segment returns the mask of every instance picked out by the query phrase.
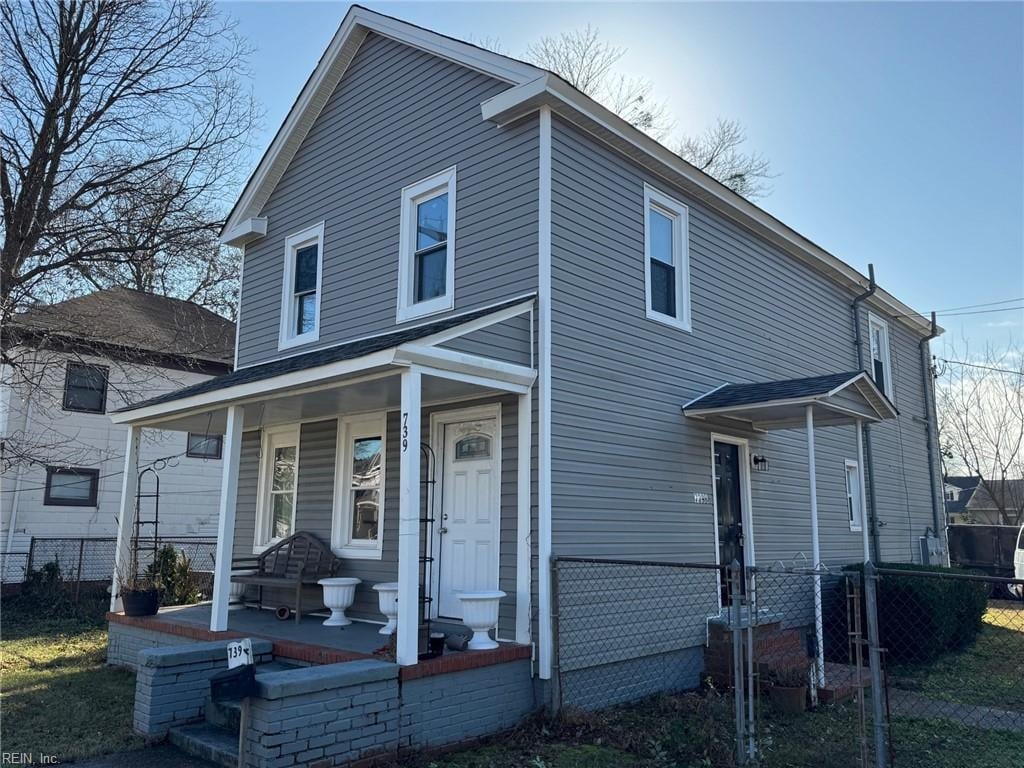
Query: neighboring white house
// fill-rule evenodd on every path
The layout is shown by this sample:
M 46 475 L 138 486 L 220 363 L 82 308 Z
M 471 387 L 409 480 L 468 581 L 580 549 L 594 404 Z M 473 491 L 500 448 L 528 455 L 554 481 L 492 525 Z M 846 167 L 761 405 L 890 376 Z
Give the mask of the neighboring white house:
M 84 550 L 82 578 L 109 579 L 112 570 L 127 429 L 112 423 L 106 414 L 127 404 L 231 371 L 235 324 L 202 307 L 183 301 L 118 287 L 20 313 L 4 332 L 5 359 L 0 378 L 0 436 L 4 442 L 0 472 L 0 545 L 5 553 L 29 553 L 34 537 L 36 566 L 58 553 L 66 564 Z M 143 430 L 140 461 L 159 477 L 159 536 L 164 537 L 215 536 L 220 475 L 221 436 Z M 20 580 L 28 560 L 24 554 L 5 557 L 4 581 Z M 141 520 L 154 517 L 153 498 L 141 501 Z M 154 473 L 146 474 L 144 493 L 155 489 Z M 97 539 L 79 551 L 80 544 L 57 539 Z M 151 536 L 154 530 L 147 526 L 142 535 Z

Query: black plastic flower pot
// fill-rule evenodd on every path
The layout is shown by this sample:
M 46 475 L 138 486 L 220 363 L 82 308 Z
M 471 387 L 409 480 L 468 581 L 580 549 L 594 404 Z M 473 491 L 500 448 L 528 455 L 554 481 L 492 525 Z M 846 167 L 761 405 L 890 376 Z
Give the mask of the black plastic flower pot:
M 159 591 L 154 589 L 146 590 L 125 590 L 121 595 L 125 615 L 134 617 L 155 615 L 158 611 L 159 603 Z

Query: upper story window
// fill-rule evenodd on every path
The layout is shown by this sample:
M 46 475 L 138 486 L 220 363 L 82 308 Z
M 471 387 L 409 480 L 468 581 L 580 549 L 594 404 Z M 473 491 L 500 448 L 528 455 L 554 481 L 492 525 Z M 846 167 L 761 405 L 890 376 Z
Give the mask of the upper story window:
M 891 399 L 893 398 L 893 383 L 889 331 L 887 323 L 873 314 L 869 314 L 868 321 L 871 363 L 871 374 L 878 388 L 882 391 Z
M 101 366 L 69 362 L 66 371 L 63 404 L 63 410 L 93 413 L 105 413 L 108 378 L 108 368 Z
M 645 230 L 646 311 L 648 318 L 667 323 L 687 331 L 691 330 L 689 279 L 688 210 L 686 206 L 649 186 L 645 185 L 644 200 Z
M 323 243 L 324 239 L 324 222 L 287 237 L 285 243 L 285 259 L 279 349 L 317 341 L 319 337 Z
M 46 471 L 46 478 L 44 494 L 44 505 L 53 506 L 86 506 L 93 507 L 97 506 L 99 470 L 87 468 L 68 468 L 48 467 Z
M 339 422 L 336 482 L 335 520 L 333 525 L 332 542 L 338 553 L 345 557 L 381 559 L 383 525 L 386 415 L 380 414 L 343 419 Z
M 454 305 L 454 281 L 456 169 L 452 167 L 402 190 L 400 237 L 399 284 L 397 319 L 400 322 L 451 309 Z
M 187 435 L 186 456 L 191 458 L 214 459 L 220 459 L 222 456 L 222 436 L 213 434 L 193 433 L 189 432 Z
M 255 547 L 257 551 L 294 533 L 299 461 L 299 437 L 300 431 L 298 426 L 271 427 L 264 430 L 257 511 Z

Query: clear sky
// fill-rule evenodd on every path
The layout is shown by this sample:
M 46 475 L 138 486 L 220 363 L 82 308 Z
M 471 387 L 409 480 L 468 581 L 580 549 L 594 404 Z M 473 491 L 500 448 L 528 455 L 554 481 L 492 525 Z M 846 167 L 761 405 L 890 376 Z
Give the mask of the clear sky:
M 679 132 L 698 133 L 720 116 L 739 120 L 747 130 L 750 147 L 767 155 L 780 176 L 760 206 L 864 273 L 873 261 L 880 284 L 921 312 L 1020 299 L 984 310 L 1015 306 L 1017 310 L 940 316 L 949 341 L 968 339 L 973 348 L 1024 336 L 1024 223 L 1024 3 L 660 3 L 656 4 L 363 2 L 365 6 L 465 40 L 497 40 L 513 56 L 539 37 L 594 24 L 608 41 L 626 48 L 622 71 L 653 80 L 656 95 L 667 102 Z M 266 111 L 265 130 L 255 143 L 263 151 L 349 7 L 345 2 L 232 2 L 224 5 L 257 51 L 252 62 L 254 92 Z

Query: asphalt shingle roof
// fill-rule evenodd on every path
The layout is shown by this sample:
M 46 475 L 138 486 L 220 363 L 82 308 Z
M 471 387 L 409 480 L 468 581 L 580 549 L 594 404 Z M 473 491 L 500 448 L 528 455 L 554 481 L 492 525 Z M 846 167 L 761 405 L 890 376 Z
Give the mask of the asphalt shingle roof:
M 692 410 L 731 407 L 756 404 L 778 400 L 815 396 L 827 393 L 862 373 L 861 371 L 852 371 L 811 377 L 746 384 L 728 384 L 701 397 L 686 406 L 686 410 Z
M 231 373 L 209 379 L 173 392 L 133 404 L 120 410 L 126 411 L 169 402 L 230 387 L 269 379 L 278 376 L 356 358 L 394 347 L 429 336 L 492 314 L 532 299 L 532 295 L 510 300 L 499 305 L 446 318 L 427 324 L 309 352 L 274 361 L 239 369 Z

